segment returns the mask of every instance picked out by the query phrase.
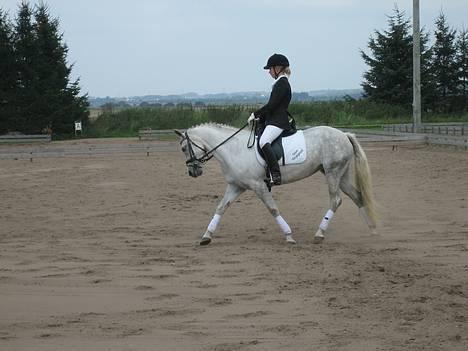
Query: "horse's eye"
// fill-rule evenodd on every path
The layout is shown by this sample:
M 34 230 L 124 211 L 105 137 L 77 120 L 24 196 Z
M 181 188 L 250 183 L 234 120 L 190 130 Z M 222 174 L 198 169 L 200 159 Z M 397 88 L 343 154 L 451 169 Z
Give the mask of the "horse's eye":
M 187 146 L 183 146 L 182 149 L 183 152 L 185 152 L 187 148 L 185 147 Z

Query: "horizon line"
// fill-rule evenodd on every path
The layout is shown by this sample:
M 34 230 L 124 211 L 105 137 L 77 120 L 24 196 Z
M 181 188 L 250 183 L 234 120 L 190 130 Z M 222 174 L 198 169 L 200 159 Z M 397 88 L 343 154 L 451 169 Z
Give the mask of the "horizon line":
M 202 93 L 192 92 L 174 93 L 160 94 L 155 94 L 157 93 L 149 94 L 137 95 L 115 96 L 109 96 L 111 95 L 101 96 L 89 95 L 89 98 L 130 98 L 135 97 L 156 96 L 160 96 L 164 97 L 171 96 L 196 95 L 199 96 L 214 95 L 227 94 L 225 95 L 232 94 L 237 94 L 260 93 L 270 93 L 267 91 L 253 90 L 251 91 L 243 91 L 221 92 Z M 308 93 L 326 91 L 332 91 L 355 90 L 364 90 L 361 88 L 325 88 L 323 89 L 307 90 L 297 91 L 293 91 L 293 93 Z

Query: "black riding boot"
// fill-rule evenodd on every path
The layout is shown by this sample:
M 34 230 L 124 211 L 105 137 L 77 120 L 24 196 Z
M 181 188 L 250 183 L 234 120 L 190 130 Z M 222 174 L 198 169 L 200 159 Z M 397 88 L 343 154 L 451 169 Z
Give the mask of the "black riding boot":
M 281 177 L 280 168 L 277 160 L 273 150 L 270 144 L 271 143 L 267 143 L 263 146 L 262 150 L 270 172 L 271 176 L 271 182 L 275 185 L 280 185 L 281 183 Z

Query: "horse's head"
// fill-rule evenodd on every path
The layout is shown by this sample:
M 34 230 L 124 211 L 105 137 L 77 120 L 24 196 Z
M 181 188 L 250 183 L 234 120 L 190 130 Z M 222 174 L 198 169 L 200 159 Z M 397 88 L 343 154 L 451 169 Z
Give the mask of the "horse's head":
M 195 178 L 203 174 L 203 170 L 202 166 L 201 157 L 207 153 L 204 148 L 195 143 L 187 134 L 187 132 L 183 133 L 177 130 L 173 131 L 179 136 L 180 140 L 181 150 L 185 154 L 186 158 L 186 163 L 189 175 Z

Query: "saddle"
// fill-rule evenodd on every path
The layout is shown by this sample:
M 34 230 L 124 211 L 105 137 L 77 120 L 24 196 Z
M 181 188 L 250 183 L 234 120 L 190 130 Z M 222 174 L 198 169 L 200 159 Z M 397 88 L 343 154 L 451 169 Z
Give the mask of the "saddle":
M 292 117 L 290 123 L 291 128 L 282 132 L 278 138 L 274 140 L 271 146 L 278 161 L 282 160 L 282 165 L 285 166 L 285 157 L 283 145 L 282 138 L 288 137 L 294 135 L 297 131 L 295 121 Z M 256 145 L 258 153 L 265 161 L 265 159 L 259 143 L 260 138 L 265 128 L 265 125 L 257 125 L 255 133 L 257 140 Z
M 287 137 L 292 135 L 296 133 L 296 130 L 292 131 L 284 131 L 278 138 L 274 140 L 271 146 L 278 161 L 282 160 L 281 164 L 284 166 L 285 164 L 284 150 L 282 140 L 283 137 Z M 259 142 L 261 134 L 257 136 L 257 140 L 256 145 L 259 155 L 265 160 L 262 149 L 261 148 Z

